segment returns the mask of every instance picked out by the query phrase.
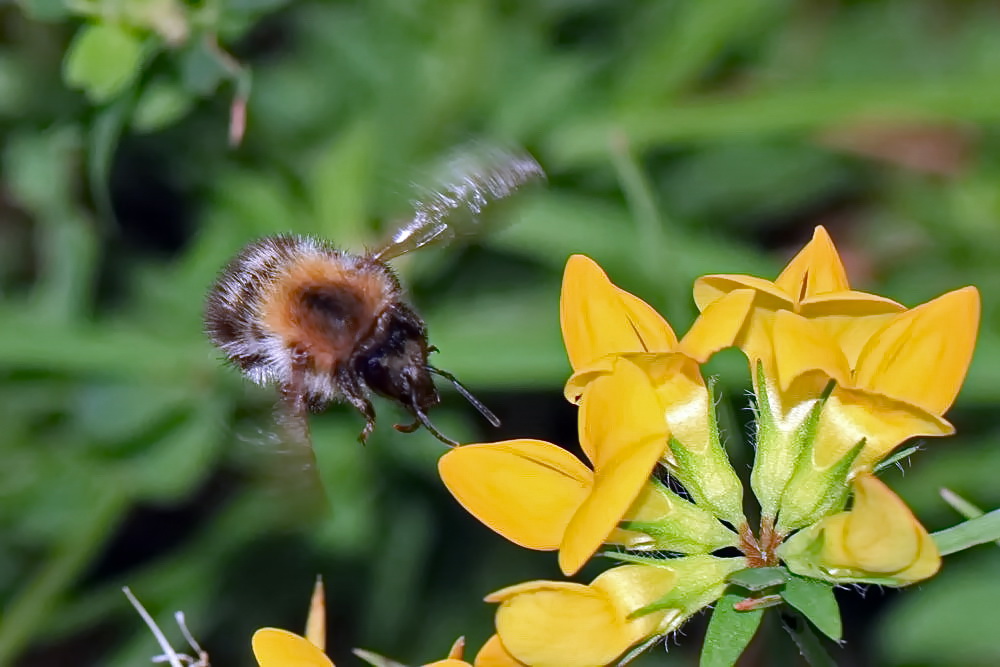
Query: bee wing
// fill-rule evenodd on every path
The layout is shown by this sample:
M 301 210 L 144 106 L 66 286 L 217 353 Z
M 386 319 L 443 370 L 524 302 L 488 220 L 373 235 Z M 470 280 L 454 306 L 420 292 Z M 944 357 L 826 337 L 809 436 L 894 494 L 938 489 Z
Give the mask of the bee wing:
M 431 186 L 417 187 L 418 197 L 412 201 L 414 216 L 393 233 L 389 240 L 371 255 L 376 259 L 385 261 L 433 243 L 447 243 L 459 237 L 477 235 L 489 224 L 484 212 L 492 203 L 506 198 L 524 185 L 544 180 L 545 174 L 535 159 L 524 151 L 481 145 L 473 145 L 456 152 L 445 164 L 441 173 Z

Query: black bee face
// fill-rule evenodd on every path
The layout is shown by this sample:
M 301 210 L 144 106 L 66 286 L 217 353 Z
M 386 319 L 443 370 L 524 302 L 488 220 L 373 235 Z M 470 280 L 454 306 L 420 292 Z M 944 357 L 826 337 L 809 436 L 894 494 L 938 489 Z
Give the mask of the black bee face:
M 441 402 L 429 370 L 427 361 L 428 347 L 425 326 L 418 316 L 404 304 L 396 303 L 389 307 L 379 319 L 372 334 L 358 350 L 352 360 L 354 370 L 371 390 L 385 397 L 398 401 L 413 414 L 421 413 Z

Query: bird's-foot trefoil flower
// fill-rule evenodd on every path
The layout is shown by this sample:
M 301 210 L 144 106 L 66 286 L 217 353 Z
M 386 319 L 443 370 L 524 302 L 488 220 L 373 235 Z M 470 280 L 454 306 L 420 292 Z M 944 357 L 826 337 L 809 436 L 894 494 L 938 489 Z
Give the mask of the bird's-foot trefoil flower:
M 302 635 L 278 628 L 261 628 L 254 633 L 250 643 L 259 667 L 334 667 L 334 662 L 325 654 L 326 626 L 326 606 L 322 583 L 319 579 L 315 586 L 306 623 L 306 633 Z M 463 659 L 465 644 L 464 638 L 459 638 L 453 645 L 446 658 L 425 664 L 424 667 L 523 667 L 523 664 L 514 659 L 504 648 L 498 637 L 494 635 L 483 646 L 471 664 Z M 356 649 L 355 654 L 370 664 L 382 667 L 401 664 L 373 653 Z
M 697 279 L 693 295 L 700 314 L 683 338 L 644 301 L 614 285 L 596 263 L 584 256 L 571 256 L 565 271 L 560 308 L 561 324 L 572 373 L 565 387 L 566 398 L 578 406 L 579 445 L 587 462 L 551 443 L 528 439 L 467 445 L 448 451 L 438 467 L 446 487 L 467 510 L 506 538 L 529 549 L 556 550 L 563 573 L 574 575 L 595 553 L 626 563 L 601 573 L 590 583 L 536 581 L 510 586 L 486 598 L 497 603 L 497 640 L 507 655 L 526 665 L 602 665 L 650 646 L 726 594 L 717 632 L 726 632 L 726 618 L 782 602 L 788 585 L 790 603 L 803 586 L 826 591 L 838 584 L 863 582 L 902 587 L 934 575 L 940 564 L 939 548 L 903 502 L 876 476 L 878 464 L 910 437 L 949 435 L 954 429 L 943 417 L 956 398 L 971 360 L 979 320 L 979 292 L 968 286 L 911 309 L 888 298 L 851 289 L 843 265 L 827 232 L 818 226 L 811 241 L 773 281 L 751 276 L 718 274 Z M 743 350 L 755 394 L 756 450 L 750 482 L 762 522 L 755 531 L 745 519 L 743 486 L 722 445 L 711 382 L 704 379 L 701 365 L 726 346 Z

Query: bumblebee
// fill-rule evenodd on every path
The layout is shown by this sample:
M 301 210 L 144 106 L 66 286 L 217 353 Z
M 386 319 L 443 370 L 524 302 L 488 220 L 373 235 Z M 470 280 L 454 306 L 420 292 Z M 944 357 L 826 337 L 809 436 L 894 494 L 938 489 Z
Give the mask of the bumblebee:
M 356 408 L 367 421 L 358 438 L 364 444 L 376 425 L 376 413 L 369 397 L 374 393 L 395 401 L 414 417 L 413 423 L 395 427 L 410 433 L 421 425 L 445 444 L 456 445 L 431 423 L 426 412 L 441 402 L 432 374 L 448 380 L 495 427 L 499 420 L 453 376 L 427 362 L 432 350 L 424 321 L 405 300 L 400 283 L 387 261 L 431 244 L 446 242 L 481 231 L 484 210 L 529 183 L 545 177 L 537 162 L 526 153 L 483 148 L 460 154 L 449 162 L 444 178 L 434 187 L 422 189 L 422 198 L 413 202 L 415 214 L 378 249 L 360 255 L 345 251 L 320 238 L 285 234 L 258 239 L 245 247 L 225 268 L 208 294 L 204 324 L 210 340 L 254 383 L 279 387 L 286 417 L 306 433 L 305 416 L 310 411 L 322 411 L 332 402 L 344 401 Z

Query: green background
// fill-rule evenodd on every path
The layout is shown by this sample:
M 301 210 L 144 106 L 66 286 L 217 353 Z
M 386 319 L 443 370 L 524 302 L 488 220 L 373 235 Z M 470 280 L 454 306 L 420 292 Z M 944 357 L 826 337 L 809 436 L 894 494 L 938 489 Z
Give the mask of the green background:
M 549 186 L 517 199 L 507 228 L 465 247 L 429 250 L 395 263 L 441 352 L 435 362 L 455 373 L 505 421 L 491 431 L 459 396 L 448 391 L 434 421 L 463 442 L 533 436 L 574 448 L 576 416 L 559 391 L 568 371 L 558 328 L 559 274 L 569 253 L 585 252 L 600 262 L 616 282 L 654 304 L 682 333 L 695 318 L 690 283 L 699 274 L 748 272 L 771 278 L 820 223 L 833 233 L 855 286 L 913 305 L 970 283 L 983 292 L 983 319 L 976 356 L 952 418 L 960 434 L 926 448 L 885 477 L 932 530 L 960 520 L 937 495 L 945 485 L 987 509 L 1000 505 L 997 405 L 1000 400 L 1000 11 L 993 2 L 780 0 L 576 1 L 395 0 L 290 2 L 279 0 L 20 0 L 0 5 L 0 665 L 142 665 L 158 650 L 119 588 L 129 584 L 180 647 L 170 614 L 179 608 L 217 666 L 252 664 L 248 637 L 265 624 L 300 630 L 314 576 L 326 579 L 331 620 L 330 656 L 343 665 L 356 645 L 414 665 L 442 658 L 454 637 L 465 634 L 474 652 L 491 631 L 492 611 L 481 596 L 513 582 L 559 576 L 554 557 L 515 548 L 459 509 L 435 475 L 441 445 L 424 431 L 402 436 L 388 426 L 405 416 L 381 400 L 379 428 L 365 449 L 355 442 L 361 418 L 339 406 L 310 422 L 331 512 L 318 520 L 299 503 L 301 484 L 273 434 L 273 392 L 251 386 L 221 361 L 201 333 L 202 298 L 221 265 L 251 238 L 281 231 L 315 233 L 354 250 L 376 242 L 407 209 L 409 183 L 453 147 L 478 138 L 524 145 L 549 172 Z M 834 653 L 844 665 L 990 665 L 999 663 L 1000 553 L 990 546 L 948 558 L 940 576 L 904 592 L 841 590 L 848 642 Z M 709 368 L 721 376 L 731 453 L 742 471 L 753 456 L 745 434 L 747 376 L 738 353 L 724 353 Z M 644 660 L 643 664 L 693 664 L 704 625 L 702 618 Z M 745 664 L 794 664 L 779 628 L 766 626 Z M 243 145 L 228 146 L 229 105 L 251 90 Z

